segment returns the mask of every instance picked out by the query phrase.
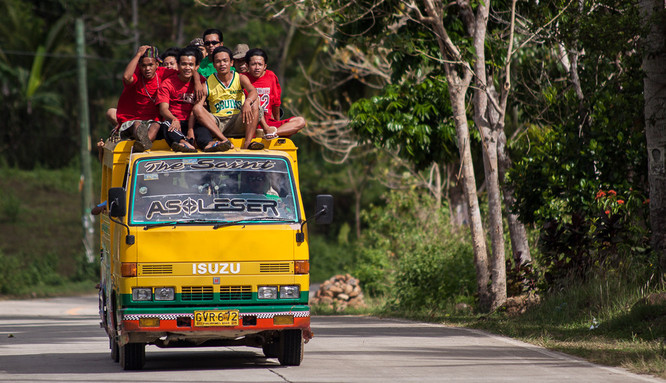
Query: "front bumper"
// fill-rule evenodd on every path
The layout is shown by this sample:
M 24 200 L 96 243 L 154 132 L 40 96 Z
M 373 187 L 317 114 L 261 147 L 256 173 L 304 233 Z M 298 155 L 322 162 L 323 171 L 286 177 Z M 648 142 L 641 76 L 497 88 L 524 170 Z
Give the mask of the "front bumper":
M 255 334 L 268 333 L 288 329 L 310 329 L 310 316 L 309 305 L 295 305 L 286 307 L 280 306 L 206 307 L 197 307 L 161 309 L 156 308 L 146 309 L 127 309 L 121 310 L 121 323 L 119 337 L 119 344 L 136 343 L 160 344 L 169 339 L 177 339 L 181 341 L 189 341 L 198 344 L 213 340 L 225 340 L 236 339 Z M 239 310 L 239 319 L 237 326 L 208 326 L 200 327 L 194 326 L 194 311 L 201 310 Z M 142 319 L 159 319 L 146 326 Z M 292 316 L 294 321 L 289 321 Z

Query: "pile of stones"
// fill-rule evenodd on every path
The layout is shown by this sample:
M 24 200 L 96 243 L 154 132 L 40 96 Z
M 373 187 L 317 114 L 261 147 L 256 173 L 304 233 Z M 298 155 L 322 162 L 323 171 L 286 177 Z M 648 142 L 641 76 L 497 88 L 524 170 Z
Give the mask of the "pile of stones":
M 365 307 L 364 297 L 358 280 L 349 274 L 344 275 L 337 275 L 322 283 L 312 299 L 310 301 L 311 304 L 326 306 L 337 311 L 343 311 L 347 308 L 361 308 Z

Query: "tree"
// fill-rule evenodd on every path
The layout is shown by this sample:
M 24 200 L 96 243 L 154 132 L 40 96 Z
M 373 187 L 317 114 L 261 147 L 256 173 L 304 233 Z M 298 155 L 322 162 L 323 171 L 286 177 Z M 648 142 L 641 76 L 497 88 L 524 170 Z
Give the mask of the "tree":
M 652 248 L 659 254 L 662 273 L 666 270 L 666 127 L 666 6 L 663 1 L 653 0 L 640 0 L 641 19 L 647 27 L 647 33 L 644 38 L 643 69 L 645 73 L 644 82 L 646 142 L 649 162 L 648 173 L 650 188 L 650 218 L 652 233 Z
M 405 0 L 381 1 L 357 0 L 352 2 L 333 1 L 319 2 L 304 2 L 276 1 L 272 4 L 287 4 L 300 10 L 309 27 L 316 27 L 328 35 L 337 47 L 351 44 L 366 49 L 374 49 L 379 46 L 389 47 L 395 52 L 426 58 L 420 62 L 427 62 L 446 78 L 450 103 L 458 142 L 464 193 L 468 206 L 477 267 L 479 295 L 482 308 L 491 310 L 502 304 L 506 298 L 503 228 L 499 171 L 499 166 L 511 164 L 506 155 L 502 163 L 498 162 L 498 147 L 503 129 L 510 84 L 510 65 L 513 54 L 514 2 L 498 4 L 491 27 L 492 34 L 488 34 L 489 3 L 460 1 L 449 4 L 442 1 L 428 0 L 419 3 Z M 471 153 L 468 122 L 471 118 L 482 139 L 486 189 L 489 203 L 488 227 L 492 244 L 491 260 L 492 280 L 489 274 L 484 230 L 482 225 Z M 391 68 L 394 77 L 404 74 L 406 69 L 413 70 L 412 74 L 428 75 L 428 71 L 423 72 L 420 67 L 405 65 Z M 527 244 L 524 231 L 512 231 L 512 235 L 523 235 L 523 243 Z M 490 59 L 486 60 L 486 49 L 493 54 Z M 468 116 L 468 101 L 474 107 Z M 469 92 L 472 83 L 474 91 L 471 100 Z M 521 225 L 515 218 L 511 223 Z
M 541 45 L 524 49 L 517 59 L 515 102 L 519 105 L 526 132 L 517 144 L 525 153 L 509 173 L 510 183 L 516 190 L 516 208 L 522 220 L 541 229 L 539 265 L 545 267 L 550 280 L 555 281 L 560 276 L 585 278 L 594 268 L 644 261 L 644 239 L 643 196 L 646 192 L 646 154 L 642 115 L 642 79 L 638 41 L 640 30 L 637 9 L 633 4 L 618 0 L 600 0 L 571 6 L 576 3 L 557 1 L 544 2 L 533 8 L 521 9 L 535 24 L 526 26 Z M 611 199 L 604 195 L 612 191 L 618 211 L 607 206 Z M 614 235 L 610 241 L 605 234 L 612 231 Z M 546 23 L 556 17 L 557 23 Z M 619 245 L 625 250 L 617 252 Z
M 19 1 L 7 1 L 0 6 L 0 36 L 7 36 L 6 42 L 0 49 L 0 111 L 5 117 L 6 123 L 1 135 L 0 153 L 10 164 L 30 169 L 39 163 L 50 166 L 61 166 L 67 164 L 69 159 L 75 153 L 72 136 L 68 131 L 70 127 L 66 117 L 68 109 L 66 105 L 67 96 L 62 93 L 67 87 L 62 85 L 72 78 L 73 72 L 70 68 L 73 62 L 66 36 L 66 26 L 72 21 L 66 15 L 50 20 L 36 16 Z M 66 56 L 61 59 L 58 55 Z

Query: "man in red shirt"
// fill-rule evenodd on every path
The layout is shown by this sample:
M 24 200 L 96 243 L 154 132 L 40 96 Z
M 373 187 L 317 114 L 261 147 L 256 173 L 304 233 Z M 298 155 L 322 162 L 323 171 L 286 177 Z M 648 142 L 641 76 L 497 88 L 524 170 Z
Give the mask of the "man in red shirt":
M 159 113 L 155 103 L 158 90 L 165 77 L 176 72 L 163 67 L 158 67 L 158 53 L 157 48 L 145 45 L 140 47 L 125 69 L 123 76 L 124 89 L 119 99 L 116 114 L 121 139 L 136 139 L 134 150 L 141 151 L 150 149 L 154 140 L 158 138 L 160 132 Z
M 251 83 L 257 90 L 260 102 L 260 106 L 263 110 L 265 120 L 268 126 L 276 127 L 278 136 L 283 137 L 289 137 L 305 127 L 306 123 L 305 119 L 301 117 L 293 117 L 283 120 L 278 120 L 280 116 L 281 96 L 281 89 L 278 78 L 271 70 L 267 70 L 267 54 L 262 49 L 254 48 L 247 52 L 245 59 L 249 67 L 247 75 Z
M 178 55 L 178 72 L 166 78 L 158 91 L 156 103 L 162 118 L 167 129 L 165 133 L 165 139 L 174 151 L 192 152 L 196 151 L 193 145 L 195 136 L 200 137 L 196 134 L 195 129 L 206 129 L 202 127 L 194 127 L 194 117 L 191 112 L 196 100 L 197 88 L 194 81 L 204 82 L 203 78 L 198 74 L 197 69 L 202 57 L 201 51 L 193 47 L 188 47 L 181 50 Z M 206 149 L 210 142 L 198 142 L 200 149 Z

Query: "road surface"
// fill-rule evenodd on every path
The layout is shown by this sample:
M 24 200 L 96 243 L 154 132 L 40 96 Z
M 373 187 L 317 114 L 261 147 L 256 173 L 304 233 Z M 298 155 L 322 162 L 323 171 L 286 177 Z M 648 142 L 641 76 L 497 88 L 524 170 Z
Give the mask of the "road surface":
M 352 316 L 334 317 L 313 317 L 312 325 L 315 336 L 305 347 L 304 359 L 300 367 L 283 367 L 274 359 L 265 358 L 260 349 L 244 347 L 233 348 L 161 349 L 151 345 L 146 348 L 146 364 L 142 371 L 124 371 L 111 360 L 106 335 L 99 325 L 96 296 L 63 298 L 18 301 L 0 301 L 0 382 L 240 382 L 343 382 L 347 383 L 368 382 L 591 382 L 665 382 L 652 377 L 632 374 L 620 369 L 597 366 L 578 359 L 510 339 L 492 335 L 479 331 L 405 321 Z

